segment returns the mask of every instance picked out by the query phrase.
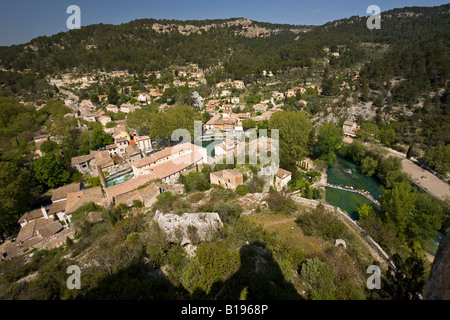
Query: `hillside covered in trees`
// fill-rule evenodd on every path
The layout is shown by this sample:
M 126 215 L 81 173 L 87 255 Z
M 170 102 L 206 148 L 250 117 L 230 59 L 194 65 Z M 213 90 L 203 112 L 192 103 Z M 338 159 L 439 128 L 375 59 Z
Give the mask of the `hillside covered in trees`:
M 366 26 L 366 17 L 353 17 L 336 21 L 317 27 L 308 27 L 300 26 L 304 32 L 296 33 L 289 31 L 298 27 L 292 26 L 254 22 L 255 25 L 278 31 L 266 37 L 250 38 L 235 34 L 239 26 L 219 26 L 203 32 L 184 35 L 177 31 L 159 33 L 152 29 L 153 24 L 192 25 L 206 25 L 219 22 L 224 23 L 234 20 L 175 21 L 147 19 L 137 20 L 122 25 L 92 25 L 47 37 L 39 37 L 26 44 L 0 48 L 0 65 L 9 70 L 29 70 L 36 73 L 49 74 L 60 72 L 71 72 L 75 67 L 80 71 L 97 69 L 109 71 L 126 69 L 131 72 L 139 72 L 160 70 L 171 65 L 181 65 L 189 63 L 196 63 L 202 68 L 208 68 L 222 62 L 227 73 L 240 80 L 246 75 L 266 70 L 277 70 L 295 67 L 309 66 L 317 59 L 325 57 L 324 47 L 335 49 L 340 46 L 341 56 L 336 61 L 338 65 L 348 66 L 365 58 L 364 52 L 359 43 L 371 42 L 377 44 L 387 44 L 394 48 L 400 48 L 433 36 L 448 29 L 449 12 L 450 4 L 438 7 L 394 9 L 383 13 L 382 29 L 378 30 L 369 30 Z M 409 12 L 410 16 L 405 16 L 404 12 Z

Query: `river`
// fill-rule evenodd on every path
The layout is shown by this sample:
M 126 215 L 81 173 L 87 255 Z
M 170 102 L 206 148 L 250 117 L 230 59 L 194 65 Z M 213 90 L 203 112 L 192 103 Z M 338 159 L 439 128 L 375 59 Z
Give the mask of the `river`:
M 362 173 L 360 169 L 357 165 L 350 161 L 338 156 L 335 165 L 329 167 L 327 171 L 327 182 L 330 184 L 346 187 L 352 187 L 359 190 L 368 191 L 376 200 L 381 196 L 380 183 L 373 177 L 369 177 Z M 354 221 L 359 219 L 357 210 L 361 205 L 365 203 L 373 206 L 375 210 L 379 210 L 379 207 L 374 203 L 362 195 L 353 192 L 326 187 L 326 201 L 330 204 L 338 207 L 346 211 Z
M 335 165 L 329 167 L 327 171 L 327 183 L 340 186 L 351 186 L 356 189 L 370 192 L 373 197 L 378 200 L 381 195 L 380 189 L 381 185 L 379 181 L 374 177 L 369 177 L 362 173 L 359 166 L 348 160 L 341 157 L 337 156 L 337 160 Z M 371 205 L 374 209 L 378 211 L 379 207 L 368 199 L 360 194 L 348 191 L 326 187 L 326 201 L 332 205 L 340 208 L 348 213 L 353 220 L 358 220 L 359 216 L 357 210 L 364 203 Z M 424 243 L 424 249 L 430 253 L 435 254 L 439 243 L 442 236 L 441 232 Z

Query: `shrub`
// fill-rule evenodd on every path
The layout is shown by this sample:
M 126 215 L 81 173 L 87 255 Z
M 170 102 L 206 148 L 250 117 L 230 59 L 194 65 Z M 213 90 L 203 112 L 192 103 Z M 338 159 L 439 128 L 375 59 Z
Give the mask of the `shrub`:
M 175 195 L 171 192 L 163 192 L 163 193 L 157 196 L 157 201 L 154 206 L 154 210 L 159 210 L 164 212 L 168 212 L 172 210 L 175 200 L 176 202 L 177 196 Z
M 78 221 L 85 217 L 89 212 L 97 211 L 101 211 L 104 209 L 92 202 L 80 206 L 77 210 L 75 210 L 72 214 L 71 222 L 76 224 L 77 222 Z
M 227 202 L 221 200 L 214 205 L 213 210 L 218 213 L 222 221 L 227 221 L 227 222 L 236 218 L 239 217 L 240 213 L 242 212 L 242 208 L 238 204 Z
M 263 190 L 264 184 L 264 180 L 261 178 L 254 175 L 252 179 L 249 181 L 247 183 L 248 188 L 250 193 L 261 193 Z
M 303 279 L 310 289 L 310 295 L 313 300 L 331 300 L 335 299 L 336 284 L 335 283 L 335 274 L 333 270 L 329 265 L 316 258 L 312 259 L 306 259 L 306 262 L 302 264 L 300 274 Z
M 157 266 L 161 266 L 164 262 L 166 252 L 169 248 L 169 244 L 167 240 L 167 236 L 163 230 L 159 226 L 157 223 L 153 223 L 150 227 L 146 240 L 147 240 L 146 252 L 153 263 Z
M 133 207 L 138 207 L 138 208 L 143 206 L 143 202 L 139 200 L 133 200 Z
M 344 224 L 335 217 L 334 217 L 332 213 L 328 212 L 323 205 L 319 205 L 318 207 L 311 212 L 306 212 L 302 214 L 297 217 L 296 222 L 302 229 L 307 236 L 320 236 L 326 240 L 334 240 L 340 238 L 344 238 L 344 233 L 346 232 L 346 228 Z
M 269 192 L 269 194 L 266 199 L 268 205 L 271 210 L 280 213 L 288 214 L 296 210 L 296 206 L 295 203 L 286 192 L 283 191 L 279 192 L 271 188 Z
M 209 179 L 205 176 L 207 175 L 199 172 L 190 172 L 190 173 L 185 176 L 184 175 L 183 181 L 185 189 L 186 192 L 197 191 L 205 191 L 209 189 L 210 188 L 210 184 Z
M 238 194 L 242 196 L 246 195 L 249 191 L 249 190 L 248 186 L 244 185 L 239 185 L 236 189 L 236 191 Z
M 191 292 L 198 290 L 200 290 L 205 294 L 209 294 L 212 288 L 214 283 L 223 282 L 229 278 L 239 267 L 239 253 L 231 250 L 222 242 L 217 242 L 215 243 L 204 243 L 198 247 L 195 258 L 190 261 L 188 265 L 184 270 L 182 277 L 182 281 L 185 287 Z

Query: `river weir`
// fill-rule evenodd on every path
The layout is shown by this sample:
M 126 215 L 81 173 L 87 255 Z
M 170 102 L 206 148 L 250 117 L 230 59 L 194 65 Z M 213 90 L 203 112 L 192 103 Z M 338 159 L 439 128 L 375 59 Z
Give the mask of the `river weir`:
M 364 204 L 371 205 L 375 210 L 379 210 L 380 204 L 378 199 L 381 195 L 380 184 L 374 177 L 369 177 L 362 173 L 359 167 L 351 161 L 338 156 L 336 163 L 328 168 L 327 172 L 326 201 L 330 204 L 339 208 L 346 212 L 354 220 L 359 220 L 359 216 L 357 209 Z
M 330 184 L 327 184 L 327 187 L 341 190 L 345 190 L 345 191 L 357 193 L 363 196 L 378 206 L 380 206 L 380 205 L 379 201 L 374 198 L 368 191 L 353 189 L 353 187 L 347 187 L 349 186 L 343 187 L 339 186 Z

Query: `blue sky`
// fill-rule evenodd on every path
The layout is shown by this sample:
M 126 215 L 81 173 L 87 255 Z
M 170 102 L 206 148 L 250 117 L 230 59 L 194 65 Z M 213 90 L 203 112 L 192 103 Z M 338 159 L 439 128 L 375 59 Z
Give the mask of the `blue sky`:
M 126 23 L 132 20 L 144 18 L 187 20 L 192 19 L 212 19 L 238 17 L 243 17 L 259 21 L 278 23 L 320 25 L 333 20 L 350 17 L 354 15 L 365 16 L 367 7 L 371 5 L 378 5 L 382 11 L 409 6 L 434 6 L 444 4 L 449 1 L 428 0 L 424 1 L 408 0 L 343 0 L 339 1 L 331 0 L 320 1 L 288 0 L 163 0 L 156 1 L 152 0 L 51 0 L 0 0 L 0 45 L 7 45 L 25 43 L 38 36 L 55 34 L 62 31 L 67 31 L 66 22 L 69 16 L 66 12 L 68 5 L 78 5 L 81 10 L 81 25 L 84 26 L 97 23 L 114 24 Z

